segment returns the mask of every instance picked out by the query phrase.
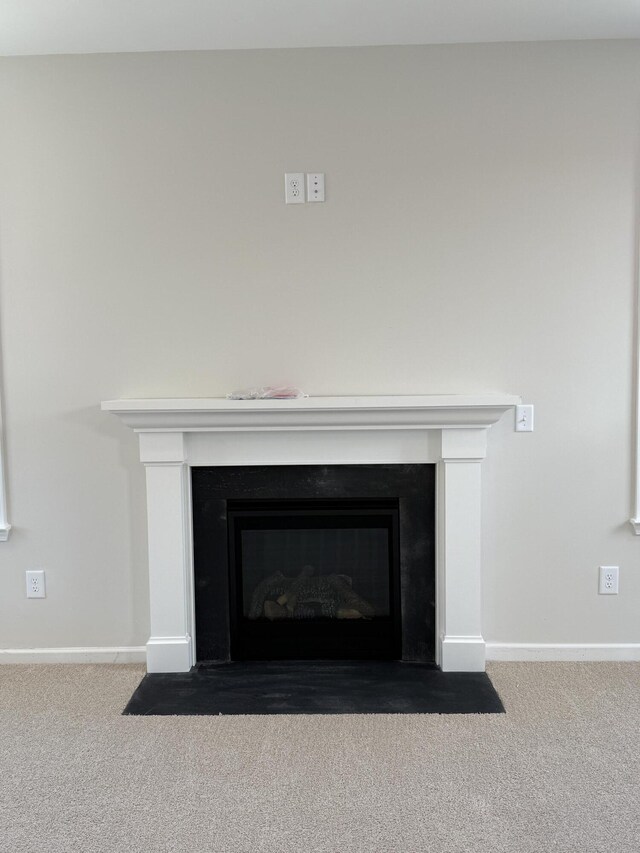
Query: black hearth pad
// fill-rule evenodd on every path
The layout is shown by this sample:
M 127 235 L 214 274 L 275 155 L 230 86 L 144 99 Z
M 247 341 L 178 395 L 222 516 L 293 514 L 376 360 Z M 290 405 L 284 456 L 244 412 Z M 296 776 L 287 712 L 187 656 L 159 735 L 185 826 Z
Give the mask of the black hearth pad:
M 146 674 L 122 713 L 126 715 L 254 715 L 283 714 L 368 714 L 374 713 L 427 714 L 504 713 L 504 706 L 486 673 L 445 673 L 427 664 L 396 662 L 305 662 L 243 662 L 195 667 L 188 673 Z

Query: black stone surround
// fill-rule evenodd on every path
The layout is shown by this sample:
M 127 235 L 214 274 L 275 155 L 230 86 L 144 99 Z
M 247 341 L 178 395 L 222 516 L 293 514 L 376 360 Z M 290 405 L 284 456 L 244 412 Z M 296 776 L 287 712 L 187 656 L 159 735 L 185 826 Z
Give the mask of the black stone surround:
M 435 465 L 426 464 L 406 465 L 374 465 L 193 467 L 192 473 L 197 662 L 227 662 L 232 660 L 228 531 L 228 507 L 238 501 L 302 501 L 395 500 L 399 508 L 400 660 L 431 664 L 435 656 Z

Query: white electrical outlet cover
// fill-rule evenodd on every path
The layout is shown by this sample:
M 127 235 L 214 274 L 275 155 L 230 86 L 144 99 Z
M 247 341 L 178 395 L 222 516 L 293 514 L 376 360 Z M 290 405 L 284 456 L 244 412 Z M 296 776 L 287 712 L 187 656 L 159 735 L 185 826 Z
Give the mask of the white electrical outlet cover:
M 45 575 L 44 570 L 30 570 L 26 572 L 26 592 L 27 598 L 46 598 Z
M 305 202 L 304 173 L 285 173 L 285 204 L 299 204 Z
M 608 595 L 618 594 L 619 590 L 619 566 L 599 566 L 599 594 Z

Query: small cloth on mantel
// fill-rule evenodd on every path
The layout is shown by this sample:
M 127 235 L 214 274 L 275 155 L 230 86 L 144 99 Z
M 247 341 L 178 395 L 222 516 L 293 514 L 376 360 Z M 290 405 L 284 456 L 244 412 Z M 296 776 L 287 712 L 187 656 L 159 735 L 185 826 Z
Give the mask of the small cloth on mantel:
M 227 399 L 234 400 L 280 399 L 296 399 L 310 396 L 294 386 L 284 386 L 268 386 L 239 390 L 227 395 Z

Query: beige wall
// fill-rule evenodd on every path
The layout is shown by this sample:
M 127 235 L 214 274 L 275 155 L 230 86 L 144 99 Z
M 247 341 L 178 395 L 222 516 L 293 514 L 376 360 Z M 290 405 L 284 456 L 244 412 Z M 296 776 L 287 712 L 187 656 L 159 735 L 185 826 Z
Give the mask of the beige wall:
M 485 471 L 485 635 L 488 640 L 508 642 L 640 642 L 640 540 L 630 530 L 635 220 L 640 142 L 640 46 L 637 42 L 579 43 L 19 58 L 0 62 L 0 258 L 4 400 L 12 539 L 0 547 L 0 647 L 137 645 L 146 641 L 147 615 L 143 477 L 133 433 L 97 409 L 101 399 L 131 396 L 216 396 L 245 384 L 292 380 L 313 394 L 505 391 L 536 404 L 536 433 L 515 435 L 510 416 L 492 431 Z M 325 205 L 284 206 L 283 172 L 305 170 L 328 175 Z M 24 570 L 45 567 L 49 593 L 45 602 L 24 599 Z M 621 565 L 620 596 L 597 596 L 597 565 Z

